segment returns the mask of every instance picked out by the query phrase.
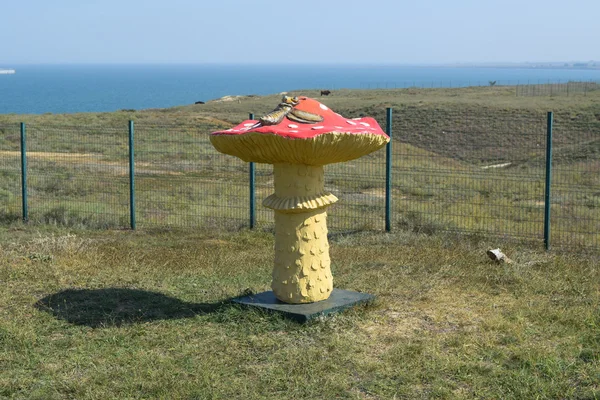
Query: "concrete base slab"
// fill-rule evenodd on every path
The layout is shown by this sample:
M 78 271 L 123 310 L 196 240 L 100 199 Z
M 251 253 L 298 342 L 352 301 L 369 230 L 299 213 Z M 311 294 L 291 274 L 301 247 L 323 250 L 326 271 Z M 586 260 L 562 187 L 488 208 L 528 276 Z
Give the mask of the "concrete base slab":
M 369 294 L 339 289 L 333 289 L 331 296 L 325 300 L 313 303 L 303 304 L 290 304 L 284 303 L 277 299 L 272 291 L 268 291 L 253 295 L 244 296 L 233 299 L 232 301 L 241 305 L 251 307 L 255 307 L 270 312 L 277 312 L 282 314 L 286 317 L 302 323 L 306 322 L 319 316 L 340 312 L 359 304 L 364 304 L 373 301 L 375 297 Z

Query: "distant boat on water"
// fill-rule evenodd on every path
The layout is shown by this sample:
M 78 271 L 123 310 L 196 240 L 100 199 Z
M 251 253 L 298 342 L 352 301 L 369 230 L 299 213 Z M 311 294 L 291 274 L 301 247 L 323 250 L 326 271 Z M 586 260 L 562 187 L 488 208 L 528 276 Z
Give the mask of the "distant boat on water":
M 12 69 L 0 69 L 0 74 L 15 74 L 16 72 L 16 70 Z

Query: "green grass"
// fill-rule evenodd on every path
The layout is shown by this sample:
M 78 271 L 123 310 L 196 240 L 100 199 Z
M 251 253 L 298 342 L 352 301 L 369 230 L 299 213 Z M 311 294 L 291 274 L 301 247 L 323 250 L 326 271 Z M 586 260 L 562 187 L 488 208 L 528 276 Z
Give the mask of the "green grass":
M 353 399 L 429 398 L 592 399 L 600 397 L 600 300 L 598 259 L 591 256 L 543 253 L 527 244 L 444 234 L 429 236 L 413 233 L 337 235 L 331 238 L 332 266 L 336 287 L 375 293 L 376 303 L 302 326 L 276 316 L 238 309 L 226 300 L 248 291 L 258 292 L 269 289 L 273 239 L 270 234 L 258 232 L 188 231 L 89 231 L 28 227 L 17 223 L 0 229 L 0 398 L 35 399 L 159 398 L 214 399 L 344 398 Z M 515 263 L 495 264 L 486 257 L 485 250 L 499 246 Z

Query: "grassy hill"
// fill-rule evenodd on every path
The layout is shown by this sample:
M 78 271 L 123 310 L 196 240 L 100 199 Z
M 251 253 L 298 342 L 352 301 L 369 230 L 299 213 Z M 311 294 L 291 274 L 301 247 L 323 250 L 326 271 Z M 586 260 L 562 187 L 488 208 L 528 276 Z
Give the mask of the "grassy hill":
M 600 203 L 598 145 L 600 138 L 600 90 L 555 97 L 517 97 L 515 87 L 474 87 L 455 89 L 414 89 L 338 90 L 323 98 L 316 89 L 288 93 L 315 97 L 346 117 L 373 116 L 385 127 L 385 107 L 393 107 L 394 147 L 394 226 L 429 230 L 450 229 L 540 238 L 543 218 L 546 111 L 554 111 L 554 177 L 557 226 L 566 231 L 585 232 L 576 242 L 600 243 L 600 239 L 593 228 Z M 250 111 L 257 116 L 272 110 L 279 102 L 281 94 L 267 96 L 231 96 L 198 105 L 188 105 L 165 109 L 53 115 L 0 115 L 0 150 L 5 166 L 0 199 L 13 216 L 19 214 L 18 179 L 19 120 L 27 123 L 32 211 L 39 210 L 39 220 L 109 226 L 127 226 L 127 120 L 136 122 L 136 161 L 140 220 L 156 225 L 179 225 L 220 224 L 224 217 L 232 220 L 227 226 L 235 228 L 245 225 L 247 220 L 247 166 L 235 158 L 217 154 L 208 141 L 209 132 L 229 127 L 247 118 Z M 348 229 L 380 229 L 383 225 L 384 157 L 381 151 L 356 161 L 327 167 L 327 188 L 343 198 L 332 210 L 332 224 Z M 257 169 L 257 191 L 259 203 L 272 189 L 271 167 L 259 165 Z M 259 221 L 265 226 L 270 226 L 271 214 L 259 207 Z M 231 208 L 219 204 L 224 195 Z
M 396 137 L 408 143 L 452 157 L 472 161 L 477 160 L 478 147 L 486 144 L 504 148 L 508 142 L 512 143 L 512 154 L 520 148 L 514 141 L 533 133 L 542 135 L 545 131 L 545 115 L 547 111 L 554 111 L 556 128 L 566 127 L 556 138 L 558 145 L 568 145 L 578 141 L 583 131 L 600 129 L 600 89 L 564 96 L 517 97 L 515 87 L 485 87 L 428 89 L 417 89 L 338 90 L 326 97 L 321 97 L 318 90 L 291 91 L 289 95 L 304 95 L 317 98 L 340 114 L 350 117 L 369 115 L 375 117 L 384 126 L 386 107 L 394 107 L 394 125 Z M 206 133 L 238 123 L 247 118 L 250 112 L 258 116 L 271 111 L 279 102 L 281 94 L 275 94 L 268 96 L 241 95 L 229 96 L 228 101 L 216 99 L 200 105 L 184 105 L 167 109 L 127 110 L 110 113 L 97 113 L 26 115 L 0 115 L 0 125 L 24 122 L 34 125 L 49 125 L 86 127 L 103 126 L 125 126 L 130 119 L 140 124 L 157 125 L 191 125 Z M 466 150 L 463 143 L 471 143 Z M 482 162 L 494 161 L 483 158 Z

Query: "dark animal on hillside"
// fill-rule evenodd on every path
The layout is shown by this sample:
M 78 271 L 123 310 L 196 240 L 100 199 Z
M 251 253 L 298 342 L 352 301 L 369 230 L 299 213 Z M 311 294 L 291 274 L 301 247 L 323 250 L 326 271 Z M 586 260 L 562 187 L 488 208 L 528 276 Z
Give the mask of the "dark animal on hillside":
M 329 90 L 321 90 L 320 95 L 323 96 L 327 96 L 331 94 L 331 91 Z
M 204 104 L 206 103 L 202 101 L 199 101 L 195 102 L 195 104 Z

